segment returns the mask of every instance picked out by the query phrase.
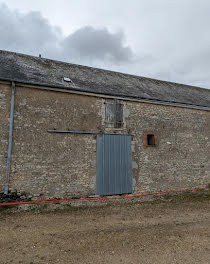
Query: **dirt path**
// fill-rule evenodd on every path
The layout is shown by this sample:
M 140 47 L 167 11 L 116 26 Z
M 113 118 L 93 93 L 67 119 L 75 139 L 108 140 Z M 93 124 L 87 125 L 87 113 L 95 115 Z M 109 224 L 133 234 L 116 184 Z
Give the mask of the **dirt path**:
M 146 263 L 150 264 L 161 263 L 197 263 L 210 263 L 210 199 L 192 200 L 179 201 L 176 199 L 169 202 L 162 201 L 127 204 L 117 203 L 113 205 L 99 207 L 72 209 L 46 213 L 26 212 L 12 214 L 4 213 L 0 213 L 0 264 L 13 263 L 35 264 L 38 263 L 54 263 L 52 264 L 63 263 L 112 263 L 116 264 L 121 263 Z

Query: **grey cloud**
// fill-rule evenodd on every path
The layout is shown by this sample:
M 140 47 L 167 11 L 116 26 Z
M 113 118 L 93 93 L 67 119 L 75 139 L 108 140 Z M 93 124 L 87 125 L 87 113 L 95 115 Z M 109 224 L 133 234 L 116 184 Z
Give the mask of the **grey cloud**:
M 114 34 L 110 33 L 106 28 L 102 29 L 95 29 L 92 27 L 88 26 L 78 30 L 72 34 L 67 37 L 63 42 L 64 51 L 69 55 L 73 54 L 73 57 L 78 56 L 81 58 L 86 58 L 90 59 L 93 58 L 97 60 L 104 60 L 108 59 L 115 63 L 122 62 L 127 62 L 132 60 L 133 54 L 130 48 L 123 45 L 124 37 L 123 33 L 119 32 Z
M 0 5 L 0 49 L 4 49 L 9 50 L 37 55 L 41 53 L 43 56 L 76 63 L 80 63 L 98 65 L 101 63 L 113 64 L 117 64 L 122 62 L 126 63 L 131 61 L 134 55 L 132 51 L 128 46 L 124 46 L 124 36 L 122 32 L 110 33 L 106 28 L 98 29 L 88 26 L 79 29 L 73 33 L 66 37 L 64 37 L 60 28 L 51 26 L 47 19 L 43 18 L 40 12 L 32 12 L 25 14 L 20 13 L 17 11 L 12 11 L 5 5 Z
M 39 12 L 31 12 L 27 14 L 22 14 L 16 11 L 12 11 L 5 5 L 1 5 L 0 8 L 0 48 L 15 51 L 33 54 L 36 54 L 41 51 L 47 51 L 49 47 L 51 50 L 54 43 L 56 49 L 56 44 L 58 39 L 58 35 L 60 34 L 58 29 L 53 27 L 49 25 L 47 20 L 43 18 Z

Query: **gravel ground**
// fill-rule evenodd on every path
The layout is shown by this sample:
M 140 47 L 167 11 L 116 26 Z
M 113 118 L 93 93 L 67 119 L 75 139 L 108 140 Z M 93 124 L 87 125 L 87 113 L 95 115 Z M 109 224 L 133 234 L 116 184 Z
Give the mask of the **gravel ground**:
M 160 200 L 145 202 L 116 202 L 105 205 L 74 207 L 67 205 L 60 209 L 58 208 L 54 211 L 50 210 L 46 210 L 47 206 L 36 206 L 32 211 L 11 213 L 8 209 L 0 212 L 0 264 L 13 263 L 21 263 L 32 264 L 41 263 L 45 264 L 50 263 L 56 264 L 69 263 L 112 263 L 116 264 L 121 263 L 137 264 L 144 263 L 152 264 L 159 263 L 186 263 L 206 264 L 210 263 L 210 194 L 202 194 L 184 194 L 176 196 L 166 196 Z

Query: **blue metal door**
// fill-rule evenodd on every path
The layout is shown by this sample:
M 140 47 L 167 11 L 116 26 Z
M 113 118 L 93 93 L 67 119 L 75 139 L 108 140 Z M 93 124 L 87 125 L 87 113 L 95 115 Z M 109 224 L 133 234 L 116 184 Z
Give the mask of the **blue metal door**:
M 123 135 L 114 135 L 104 134 L 102 135 L 97 135 L 97 195 L 110 195 L 117 194 L 132 193 L 132 163 L 131 140 L 131 136 Z

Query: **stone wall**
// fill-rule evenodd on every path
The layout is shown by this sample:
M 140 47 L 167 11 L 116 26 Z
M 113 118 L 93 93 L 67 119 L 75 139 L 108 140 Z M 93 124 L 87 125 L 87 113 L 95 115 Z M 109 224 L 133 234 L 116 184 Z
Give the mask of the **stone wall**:
M 73 195 L 79 196 L 83 195 L 94 194 L 96 188 L 95 184 L 96 170 L 96 140 L 93 135 L 63 134 L 47 133 L 51 129 L 64 129 L 84 131 L 95 131 L 100 129 L 101 119 L 99 112 L 101 105 L 98 99 L 91 97 L 34 89 L 17 87 L 16 92 L 14 134 L 14 139 L 10 187 L 15 190 L 31 193 L 36 196 L 42 195 L 52 197 L 67 197 Z
M 193 109 L 168 106 L 151 104 L 144 104 L 131 102 L 127 102 L 126 107 L 129 112 L 129 117 L 127 120 L 127 128 L 135 135 L 133 143 L 134 150 L 133 155 L 133 175 L 135 183 L 135 192 L 141 192 L 188 188 L 208 185 L 210 181 L 210 111 L 205 111 Z M 157 137 L 157 146 L 153 147 L 144 146 L 144 134 L 147 132 L 153 132 Z
M 8 147 L 9 129 L 10 106 L 11 94 L 11 85 L 6 85 L 0 84 L 0 192 L 4 191 L 4 186 L 6 169 L 7 151 Z
M 133 154 L 134 193 L 192 187 L 207 185 L 210 181 L 210 112 L 193 109 L 126 101 L 124 103 L 124 129 L 104 129 L 104 102 L 103 98 L 30 88 L 16 87 L 13 149 L 11 169 L 10 186 L 11 191 L 25 192 L 33 196 L 42 197 L 62 197 L 94 195 L 96 191 L 96 136 L 81 134 L 62 134 L 48 133 L 49 129 L 65 129 L 79 131 L 129 133 L 133 134 L 132 148 Z M 8 130 L 11 86 L 0 85 L 0 119 L 1 123 L 0 130 L 1 134 L 0 147 L 0 184 L 1 192 L 3 188 L 2 181 L 5 176 L 5 170 L 7 150 Z M 144 143 L 144 136 L 145 132 L 154 132 L 157 137 L 157 147 L 147 147 Z

